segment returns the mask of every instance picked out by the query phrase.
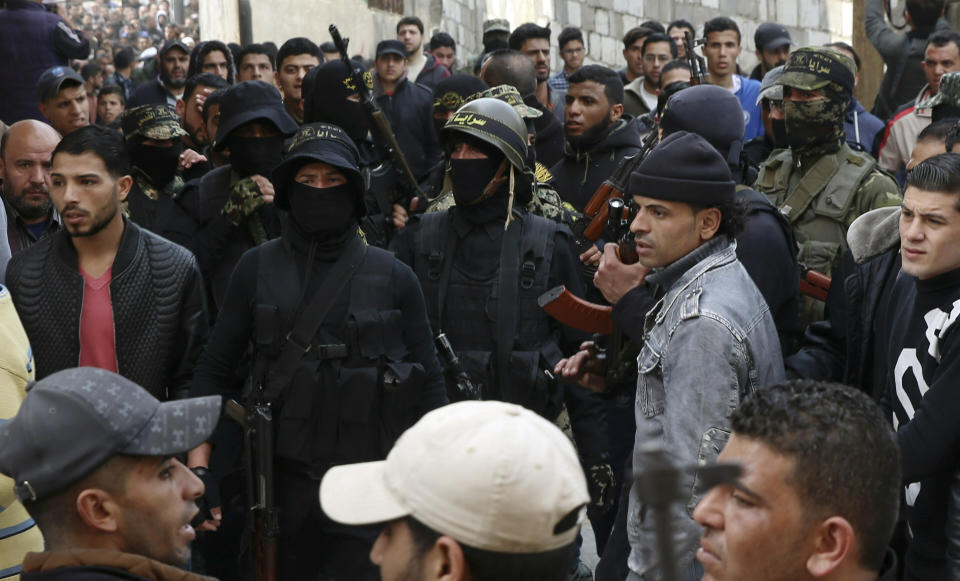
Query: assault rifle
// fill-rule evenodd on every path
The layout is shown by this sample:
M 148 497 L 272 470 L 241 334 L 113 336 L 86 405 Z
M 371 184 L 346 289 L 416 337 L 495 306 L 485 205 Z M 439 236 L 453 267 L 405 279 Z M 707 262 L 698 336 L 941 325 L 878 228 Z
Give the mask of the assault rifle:
M 234 400 L 227 400 L 225 414 L 240 425 L 243 432 L 244 450 L 243 455 L 246 484 L 248 510 L 253 514 L 254 524 L 251 541 L 254 565 L 254 574 L 257 581 L 277 581 L 277 543 L 279 535 L 278 512 L 275 501 L 274 460 L 274 428 L 271 408 L 267 405 L 257 404 L 247 409 Z
M 608 225 L 610 215 L 608 201 L 614 198 L 622 199 L 628 183 L 630 175 L 657 144 L 659 131 L 656 126 L 645 135 L 638 151 L 632 156 L 624 158 L 613 174 L 599 186 L 584 208 L 584 218 L 577 221 L 574 227 L 574 233 L 578 240 L 594 243 L 599 240 Z
M 465 400 L 477 400 L 481 399 L 480 389 L 472 380 L 464 368 L 445 333 L 440 332 L 434 340 L 440 361 L 448 381 L 456 390 L 457 396 Z
M 612 307 L 592 303 L 579 298 L 568 291 L 565 286 L 561 285 L 550 290 L 538 297 L 538 304 L 550 315 L 565 325 L 578 330 L 595 334 L 608 335 L 616 335 L 611 315 Z M 623 264 L 635 264 L 638 260 L 634 239 L 629 229 L 630 223 L 630 213 L 626 202 L 620 197 L 614 197 L 609 199 L 605 205 L 607 224 L 601 234 L 606 233 L 607 239 L 615 241 L 618 245 L 617 254 Z
M 802 277 L 799 284 L 799 289 L 801 293 L 817 300 L 826 301 L 832 279 L 828 276 L 801 263 Z
M 684 30 L 684 39 L 686 58 L 690 67 L 691 77 L 691 85 L 700 85 L 704 84 L 706 75 L 703 60 L 694 53 L 694 48 L 704 43 L 704 39 L 698 39 L 694 40 L 693 36 L 689 30 Z
M 374 191 L 378 207 L 387 222 L 392 224 L 393 202 L 401 203 L 404 207 L 409 207 L 410 197 L 414 195 L 426 199 L 400 147 L 387 117 L 377 104 L 367 84 L 364 71 L 352 62 L 347 51 L 349 39 L 342 38 L 336 25 L 330 24 L 329 31 L 342 60 L 351 71 L 352 81 L 360 98 L 360 101 L 373 123 L 374 131 L 382 139 L 375 139 L 376 144 L 389 158 L 399 170 L 397 174 L 403 183 L 401 189 L 409 194 L 402 200 L 392 200 L 387 192 Z

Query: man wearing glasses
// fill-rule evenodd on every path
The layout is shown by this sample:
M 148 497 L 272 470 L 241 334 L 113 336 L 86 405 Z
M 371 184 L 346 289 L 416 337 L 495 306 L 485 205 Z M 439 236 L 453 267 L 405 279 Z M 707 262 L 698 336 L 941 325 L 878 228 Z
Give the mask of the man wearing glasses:
M 568 27 L 563 29 L 558 37 L 558 42 L 560 50 L 560 56 L 564 64 L 562 69 L 548 78 L 548 86 L 554 91 L 567 92 L 569 85 L 568 77 L 582 67 L 585 54 L 583 37 L 580 29 L 573 27 Z

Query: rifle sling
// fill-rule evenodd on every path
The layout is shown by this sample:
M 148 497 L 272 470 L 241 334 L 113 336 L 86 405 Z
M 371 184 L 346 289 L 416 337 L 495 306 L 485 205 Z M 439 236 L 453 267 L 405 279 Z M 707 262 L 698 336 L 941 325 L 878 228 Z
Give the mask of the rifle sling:
M 277 403 L 291 381 L 296 365 L 305 353 L 310 350 L 314 336 L 326 317 L 340 293 L 351 280 L 353 275 L 364 259 L 367 249 L 366 244 L 357 236 L 352 240 L 333 266 L 298 319 L 292 330 L 287 337 L 280 354 L 272 368 L 271 381 L 264 388 L 263 397 L 266 402 Z M 308 263 L 307 268 L 313 266 Z
M 830 181 L 840 168 L 836 155 L 824 155 L 800 179 L 788 192 L 788 196 L 778 210 L 786 217 L 792 225 L 803 214 L 819 193 Z
M 510 382 L 510 355 L 513 350 L 516 333 L 517 312 L 519 297 L 520 245 L 522 234 L 522 220 L 512 220 L 503 236 L 501 245 L 500 268 L 498 282 L 496 356 L 498 388 L 502 396 Z

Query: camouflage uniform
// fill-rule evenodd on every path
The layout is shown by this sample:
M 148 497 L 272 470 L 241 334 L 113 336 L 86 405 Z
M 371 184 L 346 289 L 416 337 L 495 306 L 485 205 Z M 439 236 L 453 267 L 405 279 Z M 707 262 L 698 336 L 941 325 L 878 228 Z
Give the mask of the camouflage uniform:
M 852 91 L 855 66 L 850 58 L 830 49 L 807 47 L 792 54 L 779 81 L 787 90 L 822 91 L 828 98 L 805 101 L 784 101 L 788 138 L 791 148 L 775 151 L 761 167 L 754 188 L 768 196 L 793 225 L 800 245 L 799 260 L 815 270 L 830 274 L 847 247 L 846 232 L 851 223 L 860 215 L 878 207 L 900 205 L 900 190 L 893 178 L 881 170 L 870 155 L 850 149 L 845 143 L 843 118 Z

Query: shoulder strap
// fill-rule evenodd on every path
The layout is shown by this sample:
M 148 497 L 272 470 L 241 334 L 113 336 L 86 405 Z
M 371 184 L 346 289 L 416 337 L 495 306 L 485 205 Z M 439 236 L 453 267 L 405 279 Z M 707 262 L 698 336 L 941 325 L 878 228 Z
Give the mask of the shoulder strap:
M 836 155 L 823 155 L 789 192 L 786 199 L 779 209 L 788 219 L 792 223 L 796 221 L 814 200 L 816 196 L 837 172 L 839 168 L 839 161 Z
M 512 220 L 502 238 L 501 246 L 500 267 L 498 282 L 498 301 L 496 349 L 498 385 L 501 394 L 509 383 L 510 372 L 509 362 L 515 339 L 518 301 L 519 297 L 519 277 L 520 255 L 519 249 L 522 231 L 522 220 Z
M 296 365 L 300 359 L 311 347 L 312 340 L 339 294 L 352 278 L 354 273 L 363 261 L 366 254 L 367 247 L 359 237 L 355 237 L 335 263 L 307 306 L 300 315 L 292 330 L 287 337 L 276 363 L 273 367 L 273 380 L 263 395 L 267 402 L 276 401 L 289 383 Z

